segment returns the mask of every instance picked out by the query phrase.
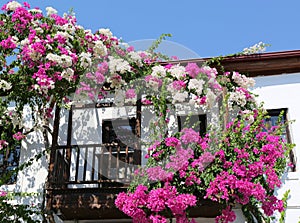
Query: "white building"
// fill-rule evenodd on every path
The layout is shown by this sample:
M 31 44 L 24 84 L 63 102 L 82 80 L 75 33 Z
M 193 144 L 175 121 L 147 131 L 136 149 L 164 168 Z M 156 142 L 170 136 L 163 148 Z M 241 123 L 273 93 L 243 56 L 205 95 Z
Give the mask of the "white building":
M 148 133 L 147 125 L 151 116 L 151 108 L 142 106 L 138 102 L 138 106 L 112 107 L 108 103 L 89 107 L 74 107 L 72 111 L 60 111 L 59 135 L 51 137 L 55 145 L 57 141 L 57 147 L 53 149 L 49 157 L 42 158 L 24 171 L 20 172 L 14 182 L 0 189 L 18 192 L 39 192 L 31 199 L 26 199 L 18 202 L 32 203 L 42 208 L 46 208 L 49 214 L 53 214 L 57 222 L 89 222 L 93 223 L 100 222 L 130 222 L 122 213 L 112 208 L 116 193 L 126 190 L 126 186 L 130 181 L 130 175 L 134 170 L 134 166 L 145 163 L 144 156 L 146 152 L 136 138 L 146 138 Z M 277 116 L 283 108 L 287 120 L 295 120 L 287 129 L 286 136 L 291 142 L 296 144 L 290 159 L 296 167 L 285 174 L 283 180 L 283 185 L 278 191 L 279 198 L 286 190 L 290 189 L 290 196 L 288 200 L 286 215 L 286 223 L 298 223 L 300 219 L 300 153 L 298 149 L 300 142 L 300 103 L 298 99 L 300 95 L 300 51 L 286 51 L 273 53 L 225 58 L 222 63 L 226 69 L 247 73 L 256 80 L 256 85 L 253 91 L 259 95 L 259 99 L 264 102 L 271 115 Z M 22 148 L 20 156 L 20 164 L 45 148 L 41 132 L 32 132 L 22 143 Z M 177 131 L 184 116 L 193 111 L 194 119 L 202 120 L 200 127 L 205 129 L 205 123 L 210 123 L 214 116 L 191 108 L 184 109 L 172 115 L 173 122 L 172 131 Z M 217 207 L 208 202 L 198 212 L 199 217 L 204 217 L 198 222 L 214 222 L 212 217 L 218 213 Z M 116 135 L 123 137 L 127 144 L 116 145 Z M 236 209 L 237 215 L 236 223 L 244 222 L 240 211 Z M 179 61 L 183 63 L 190 62 L 203 63 L 201 59 L 197 60 Z

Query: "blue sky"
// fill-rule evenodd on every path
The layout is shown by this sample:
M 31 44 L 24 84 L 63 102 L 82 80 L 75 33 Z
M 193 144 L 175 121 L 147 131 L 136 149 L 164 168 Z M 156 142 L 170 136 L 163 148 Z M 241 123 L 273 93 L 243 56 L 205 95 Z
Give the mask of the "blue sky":
M 37 6 L 44 10 L 46 6 L 51 6 L 57 9 L 61 15 L 72 7 L 75 11 L 79 24 L 94 31 L 100 28 L 110 28 L 116 37 L 121 37 L 127 42 L 146 39 L 156 39 L 163 33 L 171 33 L 173 37 L 168 40 L 178 43 L 195 52 L 196 55 L 203 57 L 225 55 L 238 52 L 260 41 L 271 44 L 267 51 L 279 51 L 300 49 L 300 30 L 299 28 L 300 16 L 299 10 L 300 6 L 300 0 L 279 1 L 275 0 L 218 0 L 212 1 L 190 0 L 180 1 L 154 0 L 148 1 L 138 0 L 116 1 L 88 0 L 28 0 L 32 7 Z M 2 4 L 7 2 L 4 0 L 0 0 Z

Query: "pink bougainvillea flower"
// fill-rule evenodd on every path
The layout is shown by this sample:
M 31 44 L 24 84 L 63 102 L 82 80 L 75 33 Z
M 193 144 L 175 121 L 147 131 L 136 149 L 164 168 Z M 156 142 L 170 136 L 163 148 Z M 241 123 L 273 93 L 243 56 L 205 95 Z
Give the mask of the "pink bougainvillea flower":
M 18 132 L 14 134 L 13 137 L 15 139 L 19 141 L 25 138 L 25 134 L 24 136 L 21 132 Z
M 7 192 L 0 190 L 0 197 L 5 197 L 7 194 Z

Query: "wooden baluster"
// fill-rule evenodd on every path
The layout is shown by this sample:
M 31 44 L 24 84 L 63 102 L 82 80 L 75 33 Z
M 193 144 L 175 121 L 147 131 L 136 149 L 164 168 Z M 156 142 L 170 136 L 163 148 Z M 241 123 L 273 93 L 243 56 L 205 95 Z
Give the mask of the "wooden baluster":
M 88 162 L 87 158 L 88 152 L 88 146 L 85 147 L 84 162 L 83 177 L 83 181 L 86 181 L 86 177 L 87 167 L 87 162 Z
M 91 181 L 94 181 L 95 167 L 95 156 L 96 146 L 93 147 L 92 160 L 92 166 L 91 177 Z
M 108 159 L 107 172 L 107 176 L 110 180 L 111 179 L 111 175 L 112 161 L 111 163 L 112 159 L 112 147 L 110 144 L 109 149 Z
M 117 181 L 119 179 L 120 169 L 120 165 L 119 167 L 120 163 L 120 146 L 117 147 L 116 163 L 116 177 Z
M 76 168 L 74 169 L 76 169 L 75 176 L 75 182 L 78 182 L 78 178 L 79 166 L 80 150 L 80 148 L 78 147 L 76 148 L 77 150 L 76 164 Z

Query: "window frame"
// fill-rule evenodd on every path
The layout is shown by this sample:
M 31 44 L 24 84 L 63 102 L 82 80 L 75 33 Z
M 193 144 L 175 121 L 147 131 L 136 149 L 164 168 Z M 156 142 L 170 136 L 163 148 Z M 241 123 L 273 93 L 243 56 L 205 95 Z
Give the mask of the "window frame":
M 283 119 L 283 123 L 287 123 L 288 121 L 288 108 L 278 108 L 276 109 L 267 109 L 268 116 L 273 117 L 279 116 L 282 111 L 283 113 L 282 117 Z M 296 172 L 296 167 L 297 169 L 296 162 L 296 158 L 293 149 L 292 149 L 289 154 L 289 162 L 294 166 L 290 167 L 290 172 Z M 292 143 L 291 135 L 288 123 L 285 127 L 285 139 L 287 143 Z
M 187 128 L 184 126 L 182 126 L 182 119 L 186 119 L 184 120 L 185 122 L 187 118 L 196 117 L 198 117 L 199 125 L 199 133 L 202 137 L 206 134 L 207 130 L 207 115 L 205 114 L 190 114 L 188 115 L 177 115 L 177 119 L 178 129 L 179 133 L 183 128 Z M 188 126 L 188 128 L 192 128 L 192 126 Z

